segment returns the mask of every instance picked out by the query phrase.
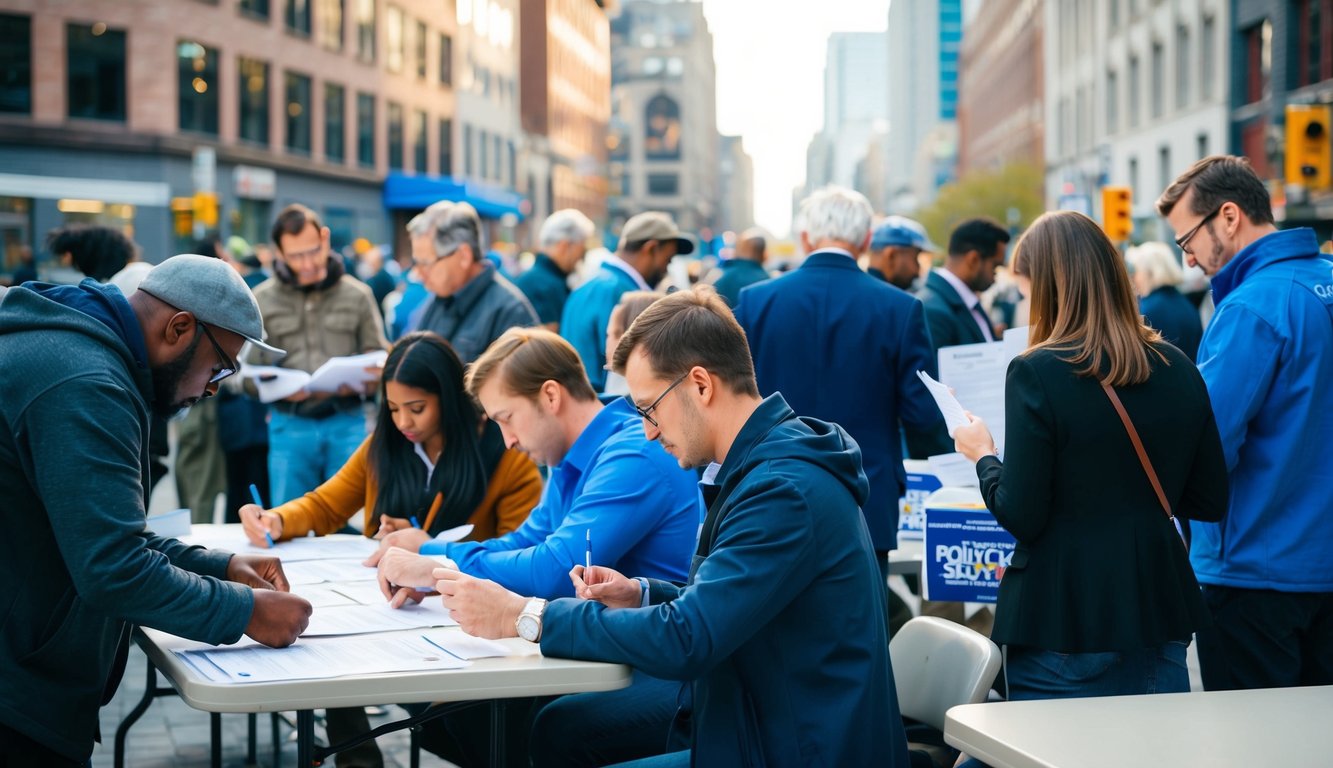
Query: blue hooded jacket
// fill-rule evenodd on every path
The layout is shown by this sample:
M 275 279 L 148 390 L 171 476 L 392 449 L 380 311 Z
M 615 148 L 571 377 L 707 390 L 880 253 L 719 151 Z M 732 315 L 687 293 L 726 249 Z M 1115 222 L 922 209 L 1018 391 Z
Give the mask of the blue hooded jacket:
M 544 655 L 626 663 L 654 677 L 693 682 L 692 761 L 695 766 L 879 766 L 891 768 L 909 765 L 888 652 L 881 576 L 859 507 L 870 493 L 856 443 L 837 425 L 797 416 L 777 393 L 764 400 L 735 438 L 713 485 L 703 486 L 709 508 L 686 587 L 649 579 L 649 607 L 613 610 L 593 601 L 560 599 L 547 606 L 541 643 Z
M 1300 592 L 1333 592 L 1333 466 L 1324 450 L 1333 431 L 1333 260 L 1319 253 L 1314 231 L 1304 228 L 1277 232 L 1261 238 L 1237 254 L 1212 280 L 1217 310 L 1200 343 L 1199 366 L 1211 398 L 1230 476 L 1229 514 L 1218 524 L 1195 523 L 1191 561 L 1200 583 L 1242 588 Z

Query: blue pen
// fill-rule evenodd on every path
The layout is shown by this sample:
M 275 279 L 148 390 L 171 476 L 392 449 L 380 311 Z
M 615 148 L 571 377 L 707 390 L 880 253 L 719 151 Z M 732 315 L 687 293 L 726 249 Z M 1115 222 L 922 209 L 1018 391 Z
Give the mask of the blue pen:
M 585 564 L 585 569 L 591 569 L 591 536 L 590 529 L 586 529 L 585 533 L 586 535 Z
M 412 516 L 408 519 L 413 528 L 419 528 L 421 527 L 418 520 L 416 516 Z
M 262 500 L 258 489 L 256 485 L 252 483 L 249 488 L 254 504 L 262 508 L 263 506 Z M 265 529 L 265 538 L 269 548 L 273 548 L 275 543 L 270 533 Z

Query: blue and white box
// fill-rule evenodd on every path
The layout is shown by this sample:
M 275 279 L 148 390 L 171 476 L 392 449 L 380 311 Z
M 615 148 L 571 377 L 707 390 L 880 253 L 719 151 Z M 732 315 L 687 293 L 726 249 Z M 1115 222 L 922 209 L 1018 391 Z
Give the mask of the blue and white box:
M 924 537 L 925 527 L 925 500 L 933 492 L 941 488 L 942 483 L 932 470 L 928 461 L 907 459 L 903 462 L 906 475 L 906 481 L 904 495 L 899 501 L 899 516 L 898 539 L 920 541 Z
M 924 566 L 924 598 L 934 601 L 992 603 L 997 601 L 999 585 L 1012 558 L 1017 541 L 995 519 L 985 506 L 977 489 L 949 487 L 932 493 L 925 502 Z

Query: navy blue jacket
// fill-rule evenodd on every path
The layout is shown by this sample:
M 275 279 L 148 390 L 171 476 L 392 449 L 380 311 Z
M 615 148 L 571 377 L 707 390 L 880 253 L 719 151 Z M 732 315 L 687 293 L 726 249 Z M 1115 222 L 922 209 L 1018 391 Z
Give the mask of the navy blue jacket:
M 741 291 L 748 286 L 768 280 L 770 276 L 760 263 L 748 259 L 734 258 L 722 262 L 719 266 L 720 273 L 713 282 L 714 289 L 722 296 L 729 306 L 734 307 L 738 304 Z
M 686 587 L 650 579 L 650 607 L 614 610 L 592 601 L 561 599 L 547 605 L 541 644 L 544 655 L 626 663 L 659 678 L 693 681 L 692 760 L 697 766 L 908 766 L 908 759 L 888 653 L 880 574 L 858 506 L 869 491 L 856 444 L 838 426 L 798 417 L 779 395 L 766 398 L 738 433 L 712 486 L 703 486 L 709 507 Z
M 968 309 L 962 298 L 950 283 L 932 270 L 927 276 L 924 288 L 917 294 L 923 305 L 935 351 L 945 347 L 990 341 L 983 334 L 972 311 Z
M 1203 330 L 1201 318 L 1198 311 L 1174 286 L 1161 286 L 1140 300 L 1140 310 L 1148 325 L 1160 332 L 1166 341 L 1177 347 L 1193 362 L 1197 359 L 1197 354 Z
M 918 299 L 861 271 L 849 256 L 835 252 L 818 252 L 810 255 L 802 267 L 786 275 L 745 289 L 735 315 L 747 334 L 761 394 L 780 392 L 799 414 L 837 423 L 847 430 L 859 445 L 870 486 L 869 500 L 862 506 L 875 548 L 883 552 L 896 547 L 898 500 L 905 486 L 900 422 L 925 434 L 944 430 L 943 418 L 917 375 L 918 369 L 937 376 L 937 364 Z
M 532 267 L 513 280 L 514 285 L 522 291 L 537 313 L 540 323 L 559 325 L 565 304 L 571 292 L 567 283 L 567 275 L 547 254 L 537 253 Z

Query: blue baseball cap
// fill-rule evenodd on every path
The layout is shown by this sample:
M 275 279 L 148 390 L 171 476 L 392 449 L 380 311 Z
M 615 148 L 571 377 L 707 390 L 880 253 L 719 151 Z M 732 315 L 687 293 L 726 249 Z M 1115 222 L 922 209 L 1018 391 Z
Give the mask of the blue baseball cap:
M 897 215 L 887 217 L 874 227 L 870 247 L 875 250 L 888 246 L 903 246 L 914 247 L 924 251 L 934 252 L 938 249 L 929 239 L 924 227 L 917 221 Z

